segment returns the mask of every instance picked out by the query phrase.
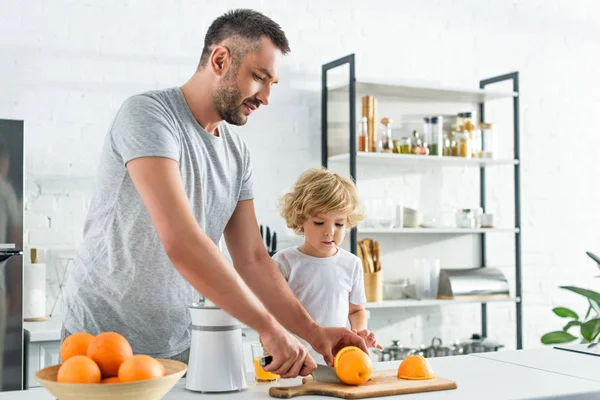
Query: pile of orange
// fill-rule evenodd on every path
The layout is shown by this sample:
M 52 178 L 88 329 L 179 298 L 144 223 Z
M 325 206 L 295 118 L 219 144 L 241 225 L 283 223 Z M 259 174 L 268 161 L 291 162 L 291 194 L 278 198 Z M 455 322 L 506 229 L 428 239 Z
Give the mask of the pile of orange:
M 398 374 L 398 378 L 412 380 L 423 380 L 432 379 L 436 377 L 436 376 L 427 360 L 421 355 L 409 355 L 403 360 L 399 366 L 397 376 Z
M 372 370 L 372 363 L 370 357 L 358 347 L 348 346 L 339 351 L 335 356 L 333 365 L 336 372 L 336 374 L 341 381 L 349 385 L 360 385 L 366 382 L 371 378 Z
M 165 376 L 165 369 L 159 361 L 147 355 L 134 355 L 129 342 L 120 334 L 113 332 L 105 332 L 95 336 L 83 332 L 79 332 L 67 337 L 60 348 L 60 356 L 63 363 L 58 370 L 57 381 L 64 383 L 118 383 L 129 382 L 159 378 Z

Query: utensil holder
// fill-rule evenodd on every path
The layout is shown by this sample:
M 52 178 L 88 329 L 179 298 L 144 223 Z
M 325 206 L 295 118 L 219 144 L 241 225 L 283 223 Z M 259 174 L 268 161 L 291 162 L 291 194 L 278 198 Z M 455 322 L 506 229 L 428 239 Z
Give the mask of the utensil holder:
M 370 273 L 364 273 L 364 280 L 365 294 L 368 302 L 379 302 L 383 301 L 383 275 L 381 270 L 376 272 Z

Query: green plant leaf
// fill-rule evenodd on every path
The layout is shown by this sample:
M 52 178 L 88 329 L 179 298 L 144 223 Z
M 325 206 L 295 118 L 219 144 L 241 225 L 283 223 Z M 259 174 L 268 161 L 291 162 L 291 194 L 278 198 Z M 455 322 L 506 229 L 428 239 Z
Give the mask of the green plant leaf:
M 587 255 L 598 264 L 599 269 L 600 267 L 600 257 L 599 257 L 594 254 L 590 252 L 586 252 Z
M 591 312 L 592 308 L 591 302 L 590 304 L 587 311 L 585 316 L 584 319 L 584 321 L 585 319 L 586 321 L 589 316 Z M 590 301 L 589 298 L 588 301 Z
M 541 341 L 544 344 L 559 344 L 571 342 L 578 338 L 564 331 L 553 331 L 555 332 L 550 332 L 542 336 Z
M 578 314 L 573 311 L 570 309 L 563 307 L 557 307 L 553 309 L 553 312 L 558 316 L 564 318 L 572 318 L 577 320 L 579 318 Z
M 600 318 L 597 318 L 590 320 L 585 323 L 581 325 L 581 334 L 583 338 L 590 342 L 594 341 L 600 332 Z
M 570 321 L 563 327 L 563 331 L 569 331 L 567 330 L 574 326 L 580 326 L 583 324 L 579 321 L 575 320 L 571 321 Z
M 590 290 L 572 286 L 561 286 L 562 289 L 568 290 L 581 295 L 595 301 L 596 303 L 600 304 L 600 293 Z
M 594 310 L 599 317 L 600 315 L 600 304 L 596 301 L 588 298 L 589 303 L 591 308 L 594 309 Z M 587 320 L 587 317 L 586 318 Z

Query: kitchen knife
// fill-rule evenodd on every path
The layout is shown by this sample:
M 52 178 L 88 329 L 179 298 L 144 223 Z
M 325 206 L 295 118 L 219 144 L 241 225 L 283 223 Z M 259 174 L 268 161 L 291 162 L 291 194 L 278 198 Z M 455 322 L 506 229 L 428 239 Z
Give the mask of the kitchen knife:
M 338 378 L 334 368 L 325 365 L 317 364 L 317 367 L 312 373 L 313 380 L 316 382 L 329 383 L 334 383 L 343 384 L 343 382 Z M 272 360 L 272 356 L 267 356 L 261 359 L 260 364 L 263 367 L 269 364 Z
M 260 234 L 261 238 L 261 240 L 264 238 L 263 233 L 263 226 L 261 225 L 259 225 Z

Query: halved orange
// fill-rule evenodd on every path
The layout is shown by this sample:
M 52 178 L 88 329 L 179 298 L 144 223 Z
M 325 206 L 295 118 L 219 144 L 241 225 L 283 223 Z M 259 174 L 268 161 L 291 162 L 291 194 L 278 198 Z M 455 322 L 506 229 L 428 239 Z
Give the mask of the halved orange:
M 436 376 L 427 360 L 423 356 L 419 355 L 409 355 L 403 360 L 399 366 L 397 376 L 402 379 L 413 380 L 426 380 L 435 378 Z
M 370 379 L 372 372 L 372 363 L 370 357 L 358 347 L 348 346 L 339 351 L 335 356 L 333 365 L 336 372 L 336 374 L 341 381 L 349 385 L 360 385 L 366 382 Z

